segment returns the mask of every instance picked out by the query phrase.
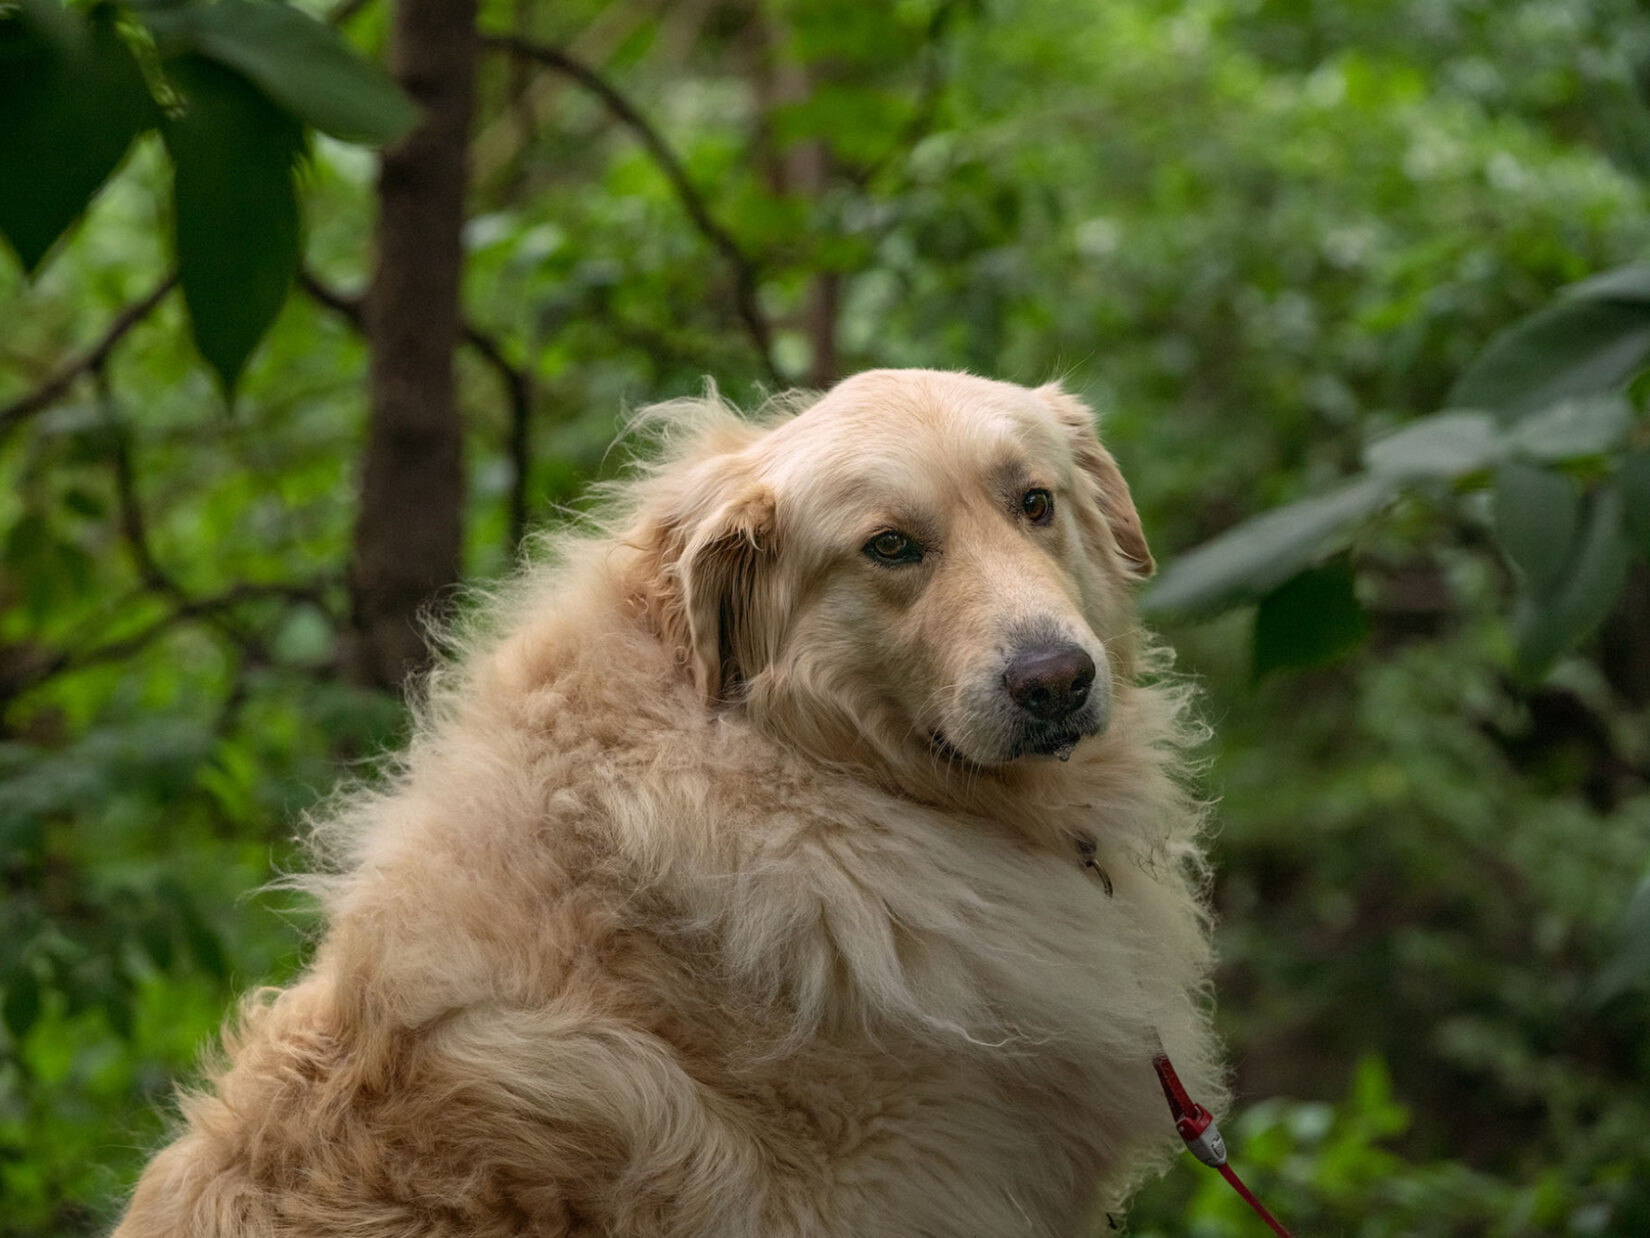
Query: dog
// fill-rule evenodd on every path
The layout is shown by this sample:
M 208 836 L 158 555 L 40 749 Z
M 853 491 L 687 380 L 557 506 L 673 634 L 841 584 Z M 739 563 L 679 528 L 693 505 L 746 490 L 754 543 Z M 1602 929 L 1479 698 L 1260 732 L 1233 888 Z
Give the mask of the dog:
M 712 395 L 652 410 L 658 457 L 612 488 L 602 511 L 478 610 L 424 690 L 415 736 L 384 783 L 337 801 L 315 823 L 319 871 L 301 880 L 322 903 L 328 926 L 304 975 L 245 1004 L 205 1089 L 182 1096 L 182 1130 L 142 1174 L 117 1238 L 492 1235 L 622 1238 L 990 1238 L 1087 1234 L 1179 1145 L 1151 1063 L 1161 1044 L 1205 1105 L 1222 1107 L 1225 1081 L 1207 1005 L 1210 952 L 1202 810 L 1184 775 L 1199 727 L 1132 613 L 1131 591 L 1154 567 L 1128 488 L 1084 406 L 1055 383 L 1034 390 L 954 372 L 878 370 L 743 419 Z

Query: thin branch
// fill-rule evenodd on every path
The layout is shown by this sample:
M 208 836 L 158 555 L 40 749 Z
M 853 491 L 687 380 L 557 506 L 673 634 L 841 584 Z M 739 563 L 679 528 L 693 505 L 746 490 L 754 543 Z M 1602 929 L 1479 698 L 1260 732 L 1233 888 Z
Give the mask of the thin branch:
M 769 379 L 776 384 L 784 383 L 772 354 L 772 332 L 758 305 L 758 264 L 712 216 L 705 198 L 689 178 L 682 163 L 657 130 L 628 98 L 593 69 L 560 49 L 510 35 L 482 35 L 482 46 L 532 61 L 570 77 L 595 95 L 618 121 L 629 128 L 646 149 L 698 231 L 720 253 L 733 275 L 736 310 L 748 333 Z
M 530 428 L 533 399 L 532 375 L 529 371 L 510 363 L 497 339 L 466 321 L 461 326 L 463 340 L 498 375 L 510 407 L 508 450 L 514 472 L 510 498 L 509 523 L 512 548 L 518 546 L 525 532 L 527 517 L 527 491 L 530 469 Z M 310 270 L 300 271 L 299 287 L 319 304 L 342 317 L 357 331 L 365 331 L 364 298 L 343 293 L 326 284 Z
M 147 521 L 138 497 L 135 469 L 132 461 L 130 436 L 116 412 L 105 366 L 100 363 L 92 368 L 102 404 L 111 447 L 109 458 L 115 480 L 121 532 L 129 547 L 138 576 L 145 587 L 182 600 L 188 595 L 158 563 L 149 538 Z
M 340 316 L 356 331 L 365 332 L 365 296 L 344 293 L 328 285 L 307 268 L 299 273 L 298 282 L 302 291 L 317 303 Z M 509 387 L 525 386 L 531 381 L 525 371 L 511 365 L 504 356 L 496 340 L 471 323 L 465 322 L 460 325 L 463 340 L 499 371 Z
M 921 54 L 922 63 L 916 102 L 889 148 L 869 163 L 855 170 L 849 178 L 861 191 L 901 153 L 910 151 L 931 129 L 937 117 L 947 83 L 944 73 L 943 41 L 958 9 L 956 0 L 941 4 L 931 16 Z
M 176 272 L 168 275 L 148 294 L 124 307 L 113 319 L 101 338 L 84 354 L 64 366 L 34 390 L 0 409 L 0 441 L 27 418 L 45 409 L 62 396 L 79 377 L 105 364 L 115 347 L 126 334 L 153 311 L 178 282 Z
M 532 394 L 530 375 L 523 369 L 513 366 L 504 356 L 496 340 L 466 325 L 465 340 L 498 375 L 504 387 L 510 407 L 508 450 L 513 470 L 509 507 L 509 535 L 512 548 L 519 547 L 526 530 L 530 473 Z
M 224 632 L 223 619 L 236 607 L 249 602 L 272 599 L 284 600 L 289 606 L 310 605 L 336 623 L 336 618 L 324 598 L 325 582 L 310 585 L 246 582 L 211 597 L 183 600 L 170 611 L 127 636 L 83 649 L 73 650 L 30 649 L 20 665 L 14 664 L 0 678 L 0 702 L 8 701 L 60 675 L 130 658 L 178 625 L 203 619 Z
M 319 304 L 342 317 L 357 332 L 365 332 L 364 297 L 345 294 L 325 284 L 311 271 L 306 268 L 300 271 L 298 281 L 301 290 Z

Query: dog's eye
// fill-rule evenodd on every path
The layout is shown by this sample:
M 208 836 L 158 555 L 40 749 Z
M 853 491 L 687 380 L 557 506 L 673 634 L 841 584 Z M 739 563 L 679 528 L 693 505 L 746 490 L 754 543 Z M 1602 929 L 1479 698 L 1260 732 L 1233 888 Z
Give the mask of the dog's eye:
M 891 564 L 914 563 L 921 560 L 923 552 L 920 544 L 906 535 L 894 530 L 885 530 L 872 537 L 862 549 L 876 561 Z
M 1027 491 L 1021 500 L 1021 508 L 1028 519 L 1034 524 L 1045 525 L 1051 521 L 1054 509 L 1053 495 L 1045 489 L 1036 488 Z

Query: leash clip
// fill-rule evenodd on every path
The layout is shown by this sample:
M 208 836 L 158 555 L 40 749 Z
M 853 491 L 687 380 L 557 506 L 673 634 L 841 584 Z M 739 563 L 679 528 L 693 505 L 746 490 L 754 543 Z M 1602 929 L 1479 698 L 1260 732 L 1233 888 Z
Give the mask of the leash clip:
M 1174 1121 L 1176 1130 L 1194 1157 L 1207 1166 L 1217 1170 L 1243 1199 L 1280 1238 L 1290 1238 L 1289 1232 L 1271 1214 L 1241 1180 L 1228 1163 L 1225 1143 L 1211 1113 L 1201 1105 L 1191 1100 L 1160 1043 L 1153 1063 Z

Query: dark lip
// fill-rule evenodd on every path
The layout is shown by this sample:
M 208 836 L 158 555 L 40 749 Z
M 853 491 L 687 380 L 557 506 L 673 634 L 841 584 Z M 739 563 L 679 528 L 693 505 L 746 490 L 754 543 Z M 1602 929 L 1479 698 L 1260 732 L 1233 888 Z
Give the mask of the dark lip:
M 1096 733 L 1095 727 L 1066 727 L 1042 729 L 1022 737 L 1014 751 L 1014 757 L 1032 756 L 1068 758 L 1073 750 L 1085 739 Z
M 930 748 L 948 763 L 978 770 L 983 770 L 1009 764 L 1025 756 L 1052 757 L 1064 753 L 1069 756 L 1071 751 L 1085 739 L 1097 733 L 1098 728 L 1093 726 L 1067 726 L 1058 728 L 1041 728 L 1034 734 L 1023 736 L 1007 758 L 1000 762 L 982 762 L 961 752 L 938 730 L 929 731 Z

